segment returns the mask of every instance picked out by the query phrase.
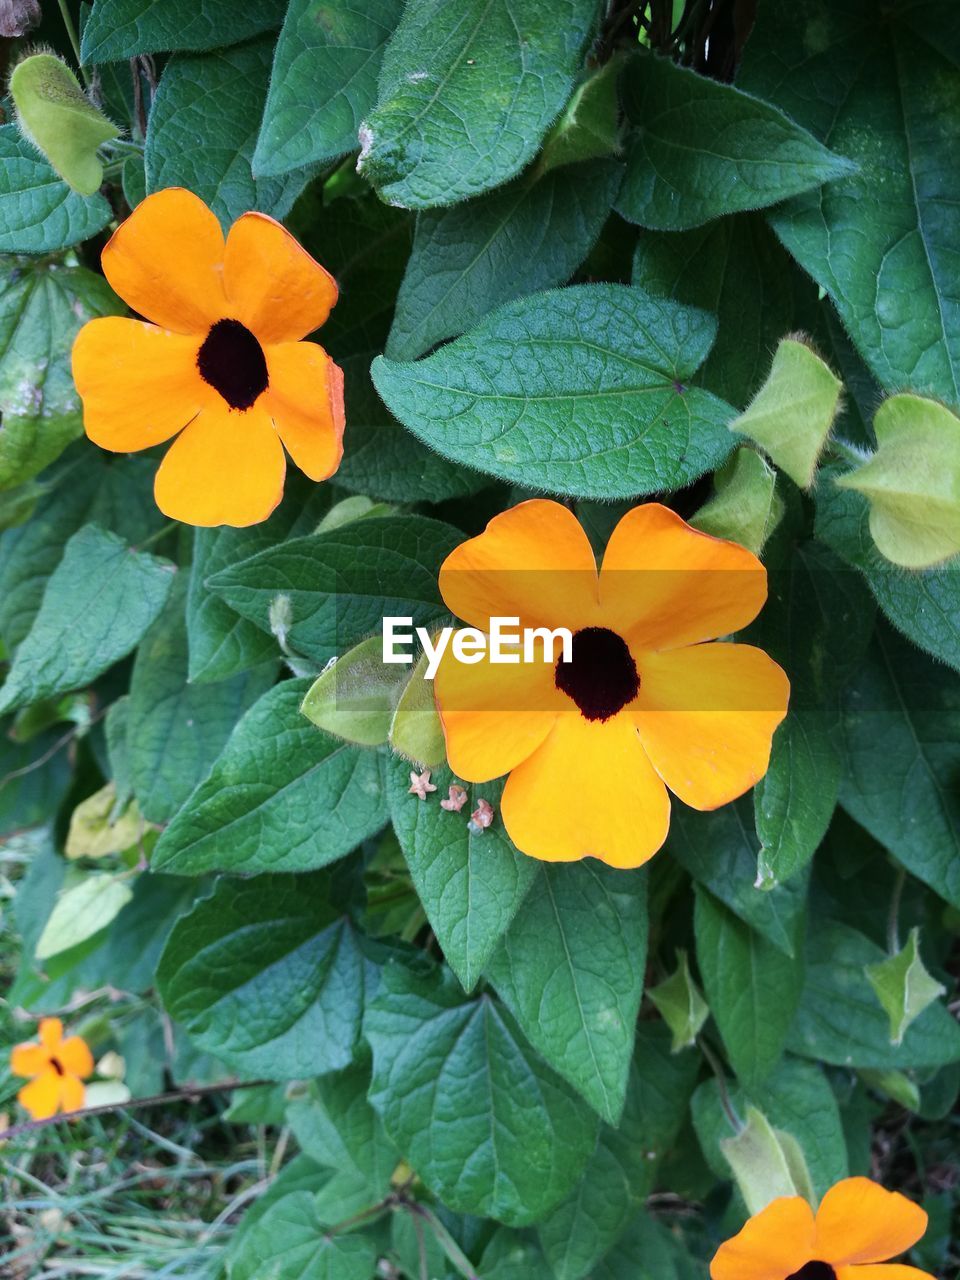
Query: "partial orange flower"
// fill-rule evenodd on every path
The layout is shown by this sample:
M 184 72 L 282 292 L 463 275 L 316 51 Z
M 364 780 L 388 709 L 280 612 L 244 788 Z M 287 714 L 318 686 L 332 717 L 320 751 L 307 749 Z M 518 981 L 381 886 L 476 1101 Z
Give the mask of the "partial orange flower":
M 438 667 L 435 689 L 452 771 L 477 784 L 508 774 L 500 806 L 504 826 L 519 850 L 545 861 L 572 861 L 591 855 L 617 867 L 636 867 L 650 858 L 666 839 L 671 809 L 667 788 L 695 809 L 715 809 L 747 791 L 767 770 L 773 732 L 786 713 L 790 685 L 783 671 L 763 651 L 742 643 L 703 643 L 739 630 L 756 616 L 767 598 L 766 572 L 757 558 L 741 546 L 696 532 L 671 510 L 653 502 L 627 512 L 610 537 L 599 574 L 591 544 L 572 512 L 556 502 L 532 499 L 496 516 L 482 533 L 451 552 L 440 570 L 440 591 L 454 615 L 486 634 L 494 617 L 517 618 L 521 629 L 566 627 L 574 633 L 570 662 L 520 661 L 516 666 L 491 662 L 489 652 L 473 666 L 460 662 L 449 645 Z
M 83 404 L 86 435 L 99 446 L 118 453 L 143 450 L 177 436 L 156 473 L 156 503 L 167 516 L 197 526 L 248 526 L 265 520 L 282 498 L 286 465 L 284 447 L 296 465 L 314 481 L 327 479 L 341 461 L 344 418 L 342 373 L 319 345 L 300 341 L 324 323 L 339 294 L 335 281 L 278 221 L 253 211 L 239 217 L 224 240 L 218 219 L 199 197 L 182 188 L 168 188 L 145 198 L 116 231 L 102 253 L 103 272 L 114 290 L 145 320 L 110 317 L 91 320 L 80 330 L 73 348 L 73 375 Z
M 710 1265 L 711 1280 L 935 1280 L 932 1276 L 913 1267 L 888 1261 L 915 1245 L 927 1228 L 927 1213 L 900 1193 L 890 1192 L 865 1177 L 853 1177 L 837 1183 L 826 1193 L 816 1214 L 806 1200 L 799 1197 L 781 1197 L 752 1217 L 735 1237 L 721 1245 Z
M 65 1113 L 75 1111 L 83 1106 L 85 1091 L 82 1081 L 93 1073 L 94 1065 L 89 1048 L 79 1035 L 63 1039 L 63 1026 L 60 1018 L 43 1018 L 39 1025 L 39 1043 L 29 1042 L 16 1045 L 11 1052 L 10 1069 L 13 1075 L 31 1079 L 17 1094 L 18 1100 L 35 1120 L 45 1119 L 61 1111 Z

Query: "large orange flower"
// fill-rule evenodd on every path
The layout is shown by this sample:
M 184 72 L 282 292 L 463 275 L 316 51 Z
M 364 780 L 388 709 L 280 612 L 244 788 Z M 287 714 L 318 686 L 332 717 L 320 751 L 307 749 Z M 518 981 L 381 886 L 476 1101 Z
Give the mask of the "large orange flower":
M 533 499 L 492 518 L 484 532 L 449 554 L 440 573 L 440 591 L 453 614 L 486 633 L 494 616 L 519 618 L 520 628 L 565 627 L 574 632 L 571 662 L 522 661 L 513 666 L 484 661 L 465 666 L 448 646 L 438 670 L 435 687 L 451 767 L 461 778 L 480 783 L 509 773 L 502 799 L 502 821 L 519 850 L 546 861 L 569 861 L 592 855 L 620 868 L 641 865 L 660 848 L 668 831 L 670 808 L 667 787 L 684 802 L 700 810 L 716 808 L 748 790 L 766 772 L 773 732 L 786 713 L 790 686 L 782 670 L 759 649 L 743 644 L 704 642 L 741 629 L 757 615 L 767 596 L 765 569 L 748 550 L 695 531 L 670 509 L 652 502 L 626 513 L 610 537 L 599 575 L 591 545 L 573 513 L 556 502 Z
M 839 1181 L 826 1194 L 816 1214 L 802 1197 L 780 1197 L 749 1220 L 737 1236 L 721 1245 L 710 1266 L 711 1280 L 934 1280 L 929 1274 L 907 1265 L 887 1262 L 916 1244 L 926 1230 L 927 1216 L 924 1210 L 898 1193 L 890 1192 L 862 1176 Z
M 30 1082 L 18 1091 L 18 1100 L 34 1120 L 46 1119 L 59 1111 L 71 1112 L 83 1107 L 85 1091 L 82 1081 L 92 1074 L 94 1065 L 90 1051 L 84 1040 L 75 1035 L 63 1040 L 63 1027 L 60 1018 L 43 1018 L 39 1026 L 39 1043 L 29 1042 L 16 1045 L 11 1052 L 10 1069 L 13 1075 L 30 1078 Z
M 80 330 L 73 349 L 73 374 L 83 405 L 86 434 L 99 446 L 117 452 L 140 451 L 178 436 L 157 470 L 155 500 L 166 515 L 196 526 L 251 525 L 266 519 L 282 498 L 285 473 L 284 446 L 297 466 L 315 481 L 330 477 L 340 465 L 344 421 L 342 373 L 320 346 L 300 340 L 323 324 L 338 297 L 337 283 L 278 222 L 260 213 L 246 213 L 233 224 L 225 241 L 217 218 L 198 196 L 176 187 L 149 195 L 118 228 L 102 253 L 103 271 L 115 291 L 147 321 L 113 317 L 93 319 Z

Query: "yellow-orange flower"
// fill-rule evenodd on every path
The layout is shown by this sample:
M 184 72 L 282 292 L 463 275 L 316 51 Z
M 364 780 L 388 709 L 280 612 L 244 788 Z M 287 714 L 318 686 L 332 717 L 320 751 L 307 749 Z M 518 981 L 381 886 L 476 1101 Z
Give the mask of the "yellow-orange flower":
M 454 615 L 486 633 L 492 617 L 519 618 L 520 628 L 565 627 L 574 632 L 571 662 L 522 661 L 515 666 L 483 661 L 465 666 L 448 646 L 438 669 L 435 686 L 452 771 L 472 783 L 509 775 L 500 804 L 504 826 L 519 850 L 546 861 L 571 861 L 591 855 L 619 868 L 641 865 L 661 847 L 669 827 L 670 803 L 667 788 L 694 809 L 713 809 L 746 792 L 767 770 L 773 732 L 786 713 L 790 685 L 782 670 L 761 650 L 744 644 L 704 643 L 744 627 L 757 615 L 767 597 L 766 572 L 754 555 L 736 544 L 698 533 L 667 507 L 651 502 L 625 514 L 609 539 L 599 574 L 591 545 L 573 513 L 556 502 L 532 499 L 496 516 L 482 533 L 451 552 L 441 568 L 439 589 Z
M 199 197 L 181 188 L 167 188 L 147 197 L 119 227 L 101 254 L 104 273 L 115 291 L 146 320 L 111 317 L 92 320 L 82 328 L 73 347 L 73 375 L 82 401 L 86 433 L 97 445 L 115 452 L 139 451 L 177 437 L 160 465 L 155 482 L 156 503 L 167 516 L 197 526 L 253 525 L 266 519 L 282 498 L 286 467 L 284 447 L 296 465 L 313 480 L 327 479 L 340 465 L 344 422 L 342 373 L 320 346 L 300 340 L 323 324 L 338 297 L 337 284 L 280 223 L 258 212 L 242 214 L 224 238 L 217 218 Z
M 929 1274 L 912 1267 L 887 1261 L 906 1251 L 923 1236 L 928 1222 L 924 1210 L 898 1193 L 888 1191 L 866 1178 L 855 1177 L 838 1182 L 826 1193 L 815 1215 L 807 1201 L 799 1197 L 780 1197 L 750 1219 L 737 1236 L 722 1245 L 710 1263 L 711 1280 L 934 1280 Z
M 71 1112 L 83 1107 L 85 1092 L 83 1080 L 92 1074 L 94 1065 L 89 1048 L 80 1036 L 63 1037 L 63 1027 L 60 1018 L 43 1018 L 39 1026 L 39 1043 L 29 1042 L 19 1044 L 11 1050 L 10 1069 L 13 1075 L 31 1079 L 17 1094 L 18 1100 L 35 1120 L 45 1119 L 59 1112 Z

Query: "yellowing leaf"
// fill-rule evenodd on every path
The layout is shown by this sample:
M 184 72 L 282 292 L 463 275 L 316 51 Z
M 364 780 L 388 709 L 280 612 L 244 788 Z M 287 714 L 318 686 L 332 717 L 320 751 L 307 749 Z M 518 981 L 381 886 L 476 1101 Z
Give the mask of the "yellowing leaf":
M 99 858 L 123 852 L 136 844 L 144 832 L 145 824 L 136 802 L 132 801 L 117 813 L 117 795 L 115 783 L 111 782 L 85 800 L 72 811 L 65 848 L 66 856 L 71 859 L 83 857 Z
M 59 896 L 36 945 L 35 954 L 38 960 L 42 960 L 69 949 L 88 939 L 111 923 L 132 897 L 132 888 L 128 882 L 105 873 L 96 872 L 86 876 Z
M 766 540 L 776 527 L 783 513 L 783 503 L 776 491 L 776 474 L 757 451 L 746 446 L 740 448 L 715 476 L 715 493 L 690 521 L 694 527 L 713 536 L 734 540 L 758 555 Z

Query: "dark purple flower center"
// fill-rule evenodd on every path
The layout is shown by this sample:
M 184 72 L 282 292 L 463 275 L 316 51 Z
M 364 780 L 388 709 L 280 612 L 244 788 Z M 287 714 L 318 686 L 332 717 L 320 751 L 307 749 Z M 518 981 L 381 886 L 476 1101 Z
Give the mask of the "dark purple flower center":
M 56 1057 L 50 1057 L 50 1064 L 58 1075 L 63 1076 L 65 1073 L 62 1065 Z
M 634 661 L 624 640 L 614 631 L 601 627 L 588 627 L 573 633 L 571 659 L 568 663 L 561 658 L 556 665 L 555 685 L 570 697 L 587 720 L 602 721 L 609 719 L 635 698 L 640 686 L 640 680 Z
M 222 319 L 213 324 L 198 353 L 197 364 L 201 377 L 219 393 L 232 409 L 245 410 L 251 407 L 268 385 L 268 370 L 262 347 L 255 335 L 240 322 L 233 319 Z
M 806 1264 L 798 1271 L 789 1276 L 786 1280 L 836 1280 L 836 1274 L 833 1268 L 826 1263 L 819 1261 L 811 1261 Z

